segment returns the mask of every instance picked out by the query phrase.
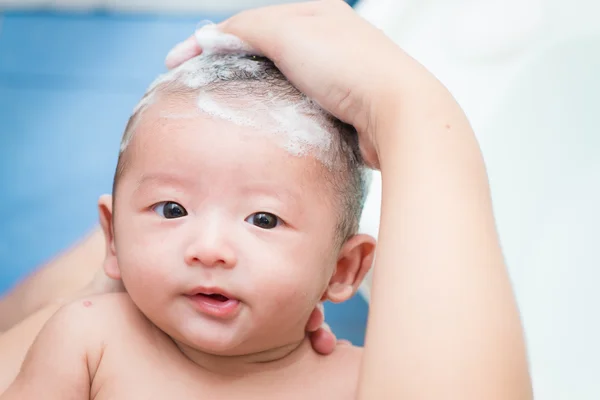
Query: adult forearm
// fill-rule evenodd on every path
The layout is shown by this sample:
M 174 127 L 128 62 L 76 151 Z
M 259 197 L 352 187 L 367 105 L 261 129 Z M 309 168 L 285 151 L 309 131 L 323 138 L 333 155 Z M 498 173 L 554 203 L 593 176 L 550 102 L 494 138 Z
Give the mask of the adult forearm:
M 486 172 L 477 141 L 463 112 L 444 87 L 424 72 L 412 75 L 411 82 L 398 88 L 401 98 L 389 98 L 376 121 L 375 132 L 383 183 L 382 209 L 378 251 L 375 265 L 371 306 L 361 387 L 361 399 L 386 398 L 386 393 L 403 394 L 403 399 L 528 399 L 531 395 L 523 335 L 518 312 L 496 233 Z

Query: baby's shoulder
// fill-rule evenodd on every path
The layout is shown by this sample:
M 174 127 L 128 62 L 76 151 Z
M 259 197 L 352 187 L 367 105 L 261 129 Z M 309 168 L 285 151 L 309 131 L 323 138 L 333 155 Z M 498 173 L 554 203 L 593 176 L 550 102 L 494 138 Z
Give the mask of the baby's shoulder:
M 134 325 L 138 322 L 143 324 L 147 321 L 143 315 L 135 305 L 127 293 L 107 293 L 85 297 L 72 301 L 61 308 L 55 317 L 59 317 L 65 325 L 66 332 L 75 332 L 84 333 L 84 337 L 91 339 L 95 337 L 102 338 L 103 342 L 108 336 L 117 329 L 121 332 L 128 326 Z M 74 331 L 69 328 L 76 324 L 77 328 Z
M 62 307 L 61 311 L 64 315 L 68 315 L 72 318 L 82 318 L 86 320 L 90 319 L 94 321 L 99 321 L 110 316 L 111 318 L 115 316 L 114 312 L 117 310 L 124 313 L 129 313 L 137 310 L 133 302 L 127 293 L 105 293 L 103 294 L 93 295 L 80 298 L 72 301 Z
M 328 392 L 339 394 L 341 399 L 350 399 L 356 397 L 358 381 L 363 351 L 362 347 L 357 347 L 345 344 L 338 345 L 333 353 L 327 356 L 322 356 L 322 373 L 320 374 L 325 380 Z
M 326 365 L 329 370 L 335 373 L 336 371 L 344 375 L 356 373 L 358 375 L 363 353 L 363 348 L 347 344 L 338 344 L 333 353 L 329 356 L 324 357 L 330 361 Z
M 59 319 L 54 324 L 59 323 L 64 337 L 71 343 L 85 349 L 86 355 L 91 365 L 97 367 L 108 349 L 115 347 L 123 347 L 118 344 L 125 342 L 130 342 L 141 336 L 147 336 L 154 326 L 149 322 L 133 302 L 127 293 L 108 293 L 80 298 L 62 307 L 52 319 Z

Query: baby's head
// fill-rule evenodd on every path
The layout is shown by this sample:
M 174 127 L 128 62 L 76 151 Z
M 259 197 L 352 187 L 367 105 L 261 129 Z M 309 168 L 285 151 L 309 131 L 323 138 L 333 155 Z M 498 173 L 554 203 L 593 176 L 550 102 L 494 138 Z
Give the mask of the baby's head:
M 292 86 L 270 61 L 260 57 L 236 54 L 205 54 L 160 77 L 151 85 L 128 123 L 123 139 L 113 187 L 113 199 L 105 197 L 100 202 L 101 219 L 108 242 L 105 270 L 110 277 L 121 279 L 139 309 L 155 324 L 185 348 L 223 355 L 236 355 L 260 352 L 301 340 L 308 317 L 319 300 L 344 301 L 354 294 L 371 265 L 374 249 L 374 239 L 356 233 L 367 189 L 366 170 L 361 161 L 356 130 L 331 116 Z

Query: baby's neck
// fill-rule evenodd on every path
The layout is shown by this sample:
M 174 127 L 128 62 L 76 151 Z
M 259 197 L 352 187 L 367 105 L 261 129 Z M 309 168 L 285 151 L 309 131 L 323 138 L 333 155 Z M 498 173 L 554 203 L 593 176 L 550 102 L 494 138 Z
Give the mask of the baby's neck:
M 218 375 L 235 377 L 240 376 L 246 376 L 249 374 L 259 374 L 275 370 L 281 370 L 307 359 L 307 357 L 315 355 L 308 338 L 305 338 L 299 341 L 288 344 L 284 346 L 270 349 L 256 353 L 233 356 L 221 356 L 199 351 L 181 343 L 176 342 L 176 344 L 184 355 L 191 361 L 203 368 Z

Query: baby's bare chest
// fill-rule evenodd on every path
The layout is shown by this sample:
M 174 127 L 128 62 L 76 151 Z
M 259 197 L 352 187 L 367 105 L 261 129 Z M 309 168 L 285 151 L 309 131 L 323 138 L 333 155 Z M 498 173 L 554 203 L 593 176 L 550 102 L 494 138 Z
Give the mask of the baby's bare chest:
M 201 369 L 183 357 L 176 347 L 167 341 L 157 340 L 151 341 L 139 336 L 135 342 L 120 341 L 118 344 L 108 343 L 91 385 L 90 399 L 99 400 L 141 399 L 156 400 L 187 399 L 234 400 L 238 399 L 251 400 L 283 400 L 303 400 L 307 398 L 324 399 L 352 399 L 353 391 L 348 388 L 346 380 L 343 384 L 327 375 L 318 372 L 319 368 L 314 369 L 312 374 L 283 374 L 270 376 L 244 377 L 236 379 L 220 379 Z
M 277 380 L 254 379 L 250 378 L 229 382 L 219 381 L 211 382 L 209 377 L 195 371 L 175 373 L 167 364 L 158 362 L 141 364 L 130 359 L 127 363 L 122 363 L 113 373 L 97 376 L 92 389 L 90 398 L 96 400 L 125 400 L 136 399 L 159 400 L 186 399 L 235 400 L 239 399 L 250 400 L 280 400 L 284 399 L 295 400 L 304 400 L 308 398 L 323 399 L 349 399 L 329 384 L 318 378 L 306 379 L 303 385 L 298 384 L 298 380 L 292 379 L 285 381 Z

